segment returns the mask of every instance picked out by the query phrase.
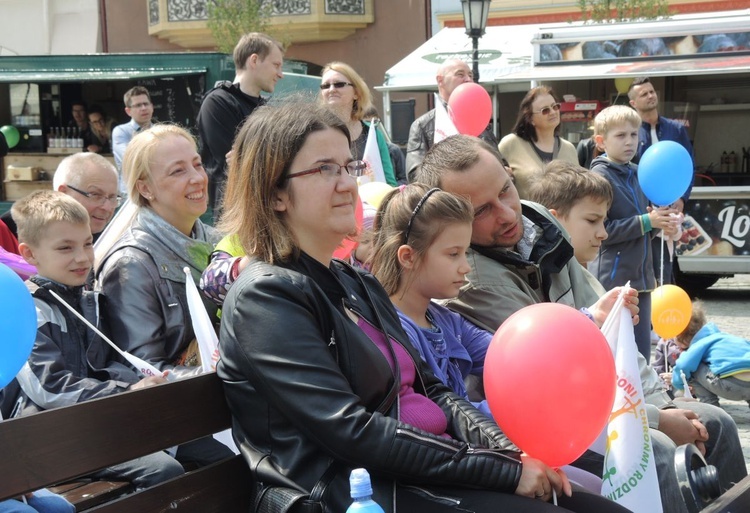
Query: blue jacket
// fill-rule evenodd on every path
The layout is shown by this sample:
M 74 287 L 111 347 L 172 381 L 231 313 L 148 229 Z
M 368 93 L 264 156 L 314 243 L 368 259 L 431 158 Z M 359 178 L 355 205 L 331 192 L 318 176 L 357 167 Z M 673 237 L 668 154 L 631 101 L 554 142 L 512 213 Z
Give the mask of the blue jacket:
M 663 141 L 667 140 L 677 142 L 683 146 L 694 160 L 694 156 L 693 147 L 688 135 L 687 131 L 683 125 L 676 121 L 659 115 L 656 127 L 657 137 L 659 141 Z M 639 132 L 639 143 L 636 156 L 633 162 L 639 162 L 644 152 L 652 145 L 651 132 L 651 124 L 642 122 Z M 690 185 L 682 198 L 686 204 L 692 189 L 692 180 Z
M 605 226 L 609 237 L 603 241 L 597 258 L 589 264 L 588 269 L 607 290 L 631 282 L 631 286 L 640 292 L 653 290 L 655 286 L 654 268 L 652 256 L 651 231 L 646 229 L 641 216 L 647 212 L 648 200 L 641 189 L 637 179 L 637 166 L 631 163 L 625 164 L 616 164 L 603 155 L 593 160 L 591 170 L 607 178 L 613 188 L 613 202 L 608 212 Z
M 427 309 L 439 331 L 418 326 L 413 320 L 397 309 L 403 327 L 411 342 L 437 377 L 455 393 L 465 399 L 469 399 L 464 379 L 471 374 L 482 377 L 485 357 L 492 338 L 492 333 L 478 327 L 460 315 L 438 304 L 431 303 Z M 474 404 L 484 413 L 491 416 L 486 401 Z M 438 347 L 444 342 L 444 348 Z
M 712 373 L 721 378 L 729 377 L 739 372 L 750 371 L 750 341 L 737 336 L 721 332 L 714 323 L 708 323 L 696 333 L 688 349 L 680 355 L 673 370 L 672 384 L 679 389 L 685 388 L 679 372 L 683 371 L 687 380 L 702 362 L 707 363 Z

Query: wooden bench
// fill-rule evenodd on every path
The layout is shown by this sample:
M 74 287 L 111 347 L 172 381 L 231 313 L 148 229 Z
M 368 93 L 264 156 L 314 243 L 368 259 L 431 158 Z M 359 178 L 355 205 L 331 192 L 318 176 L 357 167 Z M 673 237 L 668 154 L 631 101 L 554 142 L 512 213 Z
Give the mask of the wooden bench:
M 248 513 L 254 496 L 255 484 L 250 472 L 241 456 L 236 456 L 186 474 L 142 491 L 123 495 L 122 483 L 68 483 L 98 470 L 230 428 L 231 418 L 218 377 L 213 373 L 49 411 L 0 423 L 0 500 L 60 483 L 66 483 L 66 493 L 74 499 L 78 489 L 77 510 L 101 513 L 155 513 L 167 511 L 206 513 Z

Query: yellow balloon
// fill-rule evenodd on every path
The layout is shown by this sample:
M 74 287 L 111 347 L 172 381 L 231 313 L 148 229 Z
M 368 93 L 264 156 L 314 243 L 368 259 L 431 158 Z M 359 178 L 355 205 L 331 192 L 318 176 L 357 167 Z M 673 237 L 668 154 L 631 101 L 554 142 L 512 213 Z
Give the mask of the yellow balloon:
M 673 338 L 683 332 L 689 324 L 692 313 L 692 303 L 687 293 L 682 289 L 675 285 L 668 284 L 657 288 L 651 293 L 652 301 L 652 323 L 654 331 L 663 339 Z
M 615 81 L 615 86 L 618 93 L 623 94 L 627 93 L 630 86 L 633 81 L 633 78 L 617 78 L 613 81 Z
M 393 189 L 393 187 L 383 182 L 369 182 L 359 186 L 359 195 L 362 201 L 366 202 L 375 208 L 378 209 L 385 195 Z

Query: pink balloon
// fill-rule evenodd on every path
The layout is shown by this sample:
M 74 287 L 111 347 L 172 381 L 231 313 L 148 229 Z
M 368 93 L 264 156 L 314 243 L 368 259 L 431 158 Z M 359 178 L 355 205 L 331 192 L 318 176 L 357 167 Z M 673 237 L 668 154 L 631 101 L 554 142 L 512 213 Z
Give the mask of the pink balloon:
M 486 90 L 480 85 L 476 83 L 465 83 L 460 85 L 452 92 L 448 101 L 449 113 L 456 128 L 460 134 L 475 136 L 480 135 L 487 127 L 492 116 L 492 102 L 490 97 Z
M 485 392 L 494 418 L 505 433 L 522 451 L 552 467 L 559 467 L 573 462 L 593 443 L 607 424 L 615 397 L 616 374 L 613 356 L 606 339 L 596 325 L 580 312 L 568 306 L 551 303 L 543 303 L 523 308 L 510 317 L 496 332 L 486 355 L 484 371 Z
M 343 239 L 338 248 L 334 251 L 333 256 L 338 259 L 347 260 L 353 251 L 357 246 L 357 241 L 349 237 Z M 355 209 L 355 216 L 357 232 L 361 232 L 363 223 L 363 207 L 361 199 L 358 199 Z

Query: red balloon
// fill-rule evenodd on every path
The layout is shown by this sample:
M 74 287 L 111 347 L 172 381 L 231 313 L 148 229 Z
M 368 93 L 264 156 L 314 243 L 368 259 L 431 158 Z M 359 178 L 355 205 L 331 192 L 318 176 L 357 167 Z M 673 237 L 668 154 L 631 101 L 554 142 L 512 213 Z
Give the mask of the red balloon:
M 333 256 L 338 259 L 347 260 L 357 246 L 358 242 L 354 239 L 350 237 L 346 237 L 341 243 L 338 248 L 334 251 Z M 357 232 L 361 232 L 363 223 L 363 206 L 360 198 L 358 199 L 355 208 L 355 216 Z
M 480 85 L 476 83 L 465 83 L 460 85 L 452 92 L 448 101 L 448 109 L 452 120 L 456 128 L 460 134 L 475 136 L 480 135 L 487 127 L 492 116 L 492 102 L 490 97 L 486 90 Z
M 552 467 L 558 467 L 572 463 L 596 440 L 608 422 L 616 392 L 616 373 L 613 355 L 605 337 L 593 322 L 580 312 L 568 306 L 552 303 L 544 303 L 525 307 L 513 315 L 496 331 L 486 356 L 484 374 L 485 392 L 494 418 L 505 433 L 522 451 Z

